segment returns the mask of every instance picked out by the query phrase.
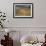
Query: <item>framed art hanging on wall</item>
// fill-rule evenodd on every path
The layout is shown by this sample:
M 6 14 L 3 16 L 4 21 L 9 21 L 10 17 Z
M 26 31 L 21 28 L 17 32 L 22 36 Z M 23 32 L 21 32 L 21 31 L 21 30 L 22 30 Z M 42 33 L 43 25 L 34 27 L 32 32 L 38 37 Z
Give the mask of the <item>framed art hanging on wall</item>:
M 13 18 L 19 17 L 17 18 L 23 17 L 27 17 L 25 18 L 29 17 L 33 17 L 33 4 L 31 3 L 13 3 Z

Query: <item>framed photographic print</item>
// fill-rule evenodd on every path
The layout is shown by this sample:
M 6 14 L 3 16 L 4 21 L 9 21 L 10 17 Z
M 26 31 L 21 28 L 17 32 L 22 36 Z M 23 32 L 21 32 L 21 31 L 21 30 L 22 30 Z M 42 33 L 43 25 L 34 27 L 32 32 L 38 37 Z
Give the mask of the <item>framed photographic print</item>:
M 33 4 L 31 3 L 13 3 L 13 18 L 20 17 L 18 18 L 23 17 L 33 17 Z

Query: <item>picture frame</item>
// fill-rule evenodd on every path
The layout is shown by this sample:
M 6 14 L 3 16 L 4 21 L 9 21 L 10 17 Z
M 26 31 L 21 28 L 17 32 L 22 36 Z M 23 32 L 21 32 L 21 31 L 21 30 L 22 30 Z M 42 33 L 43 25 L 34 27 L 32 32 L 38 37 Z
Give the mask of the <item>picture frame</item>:
M 32 18 L 33 16 L 33 3 L 13 3 L 13 18 Z

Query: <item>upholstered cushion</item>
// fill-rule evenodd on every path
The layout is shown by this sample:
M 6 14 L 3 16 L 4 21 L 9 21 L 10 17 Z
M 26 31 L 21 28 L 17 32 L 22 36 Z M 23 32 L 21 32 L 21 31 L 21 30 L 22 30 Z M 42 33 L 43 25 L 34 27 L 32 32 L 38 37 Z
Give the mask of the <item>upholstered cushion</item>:
M 38 41 L 36 40 L 38 39 L 33 36 L 24 35 L 21 39 L 20 42 L 23 43 L 27 42 L 25 43 L 30 42 L 30 43 L 36 41 Z

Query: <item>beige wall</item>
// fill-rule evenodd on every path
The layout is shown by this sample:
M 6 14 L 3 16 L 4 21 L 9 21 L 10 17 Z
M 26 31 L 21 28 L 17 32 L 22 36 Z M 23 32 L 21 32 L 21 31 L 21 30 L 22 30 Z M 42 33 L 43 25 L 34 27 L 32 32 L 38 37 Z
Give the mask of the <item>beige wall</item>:
M 1 11 L 6 12 L 7 20 L 8 18 L 9 22 L 6 22 L 5 25 L 7 27 L 46 27 L 46 20 L 45 22 L 46 18 L 46 7 L 45 3 L 46 5 L 46 0 L 0 0 L 0 10 L 3 10 Z M 13 3 L 26 3 L 24 2 L 29 3 L 33 3 L 33 14 L 34 18 L 13 18 Z

